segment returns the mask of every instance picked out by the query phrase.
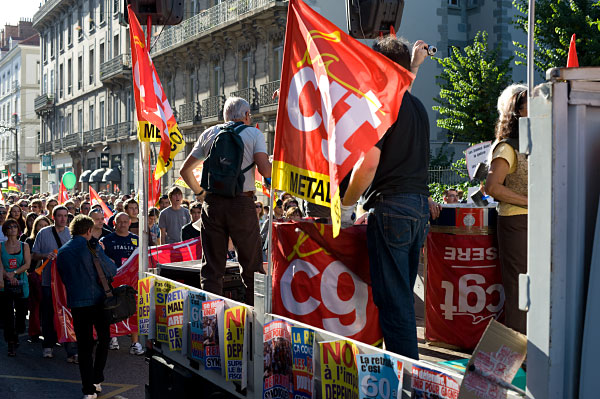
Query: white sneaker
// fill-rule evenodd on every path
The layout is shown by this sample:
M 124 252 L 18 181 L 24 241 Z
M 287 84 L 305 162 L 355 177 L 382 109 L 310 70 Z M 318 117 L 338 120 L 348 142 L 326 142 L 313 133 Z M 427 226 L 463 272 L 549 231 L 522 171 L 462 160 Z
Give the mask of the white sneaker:
M 109 344 L 109 349 L 112 350 L 119 350 L 120 348 L 117 338 L 118 337 L 112 337 Z
M 135 343 L 133 343 L 130 347 L 129 353 L 133 355 L 142 355 L 145 353 L 143 348 L 139 342 Z
M 52 358 L 54 357 L 53 353 L 53 349 L 51 348 L 44 348 L 43 351 L 43 358 Z
M 97 393 L 101 393 L 102 391 L 101 383 L 97 383 L 99 384 L 93 384 Z
M 83 399 L 95 399 L 97 398 L 97 394 L 95 392 L 94 394 L 84 395 Z

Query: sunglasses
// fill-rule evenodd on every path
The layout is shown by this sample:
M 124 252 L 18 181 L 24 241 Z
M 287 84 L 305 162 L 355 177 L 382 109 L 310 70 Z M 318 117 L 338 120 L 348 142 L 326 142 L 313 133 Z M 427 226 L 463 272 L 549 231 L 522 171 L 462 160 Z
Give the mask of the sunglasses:
M 256 205 L 256 208 L 259 209 L 264 208 L 260 205 Z
M 17 225 L 13 224 L 10 225 L 5 228 L 10 229 L 18 229 L 19 227 Z
M 29 205 L 25 203 L 26 204 L 20 204 L 20 207 L 29 207 Z

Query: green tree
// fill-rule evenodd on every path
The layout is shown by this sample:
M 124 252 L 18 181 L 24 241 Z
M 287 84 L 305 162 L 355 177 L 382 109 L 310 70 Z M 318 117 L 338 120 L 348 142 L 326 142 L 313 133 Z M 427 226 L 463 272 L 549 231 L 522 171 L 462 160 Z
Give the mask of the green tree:
M 511 80 L 510 64 L 513 58 L 501 60 L 499 48 L 489 51 L 487 41 L 487 32 L 478 32 L 471 45 L 465 47 L 463 51 L 453 47 L 451 56 L 444 58 L 434 58 L 443 68 L 442 74 L 437 77 L 441 80 L 439 98 L 433 98 L 439 105 L 432 108 L 440 113 L 440 117 L 437 121 L 437 126 L 447 130 L 449 141 L 463 141 L 471 143 L 476 143 L 493 139 L 494 135 L 494 126 L 498 116 L 496 106 L 497 99 L 503 89 L 510 84 Z
M 580 66 L 600 66 L 600 43 L 598 39 L 600 27 L 600 1 L 582 0 L 536 0 L 534 39 L 536 45 L 535 54 L 535 66 L 537 71 L 544 73 L 548 69 L 554 67 L 565 67 L 567 62 L 570 41 L 572 34 L 576 34 L 576 46 Z M 519 12 L 515 17 L 513 21 L 517 28 L 525 32 L 528 32 L 528 0 L 513 0 L 513 4 Z M 516 64 L 525 64 L 527 44 L 513 42 L 518 49 L 515 54 L 523 60 L 518 60 Z

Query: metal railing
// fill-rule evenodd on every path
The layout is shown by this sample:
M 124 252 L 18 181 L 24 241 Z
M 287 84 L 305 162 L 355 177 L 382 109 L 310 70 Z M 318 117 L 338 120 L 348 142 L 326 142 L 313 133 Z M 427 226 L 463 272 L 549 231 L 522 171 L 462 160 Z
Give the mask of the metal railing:
M 152 52 L 154 54 L 178 45 L 188 40 L 192 37 L 222 24 L 228 23 L 239 22 L 240 17 L 256 9 L 276 2 L 278 0 L 228 0 L 216 5 L 193 16 L 183 21 L 178 25 L 167 28 L 162 32 L 161 36 L 154 45 Z
M 84 146 L 92 144 L 93 132 L 91 131 L 86 131 L 82 133 L 82 145 Z
M 34 111 L 38 111 L 54 104 L 54 95 L 50 94 L 43 94 L 39 96 L 37 96 L 34 100 Z
M 95 143 L 102 142 L 104 138 L 104 128 L 97 128 L 92 131 L 91 138 L 91 143 Z
M 116 140 L 118 136 L 118 125 L 116 124 L 106 126 L 105 133 L 106 140 Z
M 467 175 L 467 177 L 462 177 L 455 170 L 447 168 L 430 168 L 428 172 L 429 172 L 429 183 L 438 183 L 446 185 L 454 185 L 464 183 L 469 181 L 468 175 L 466 169 L 460 171 L 460 173 Z
M 132 134 L 133 127 L 133 123 L 130 121 L 124 121 L 126 122 L 122 122 L 117 125 L 117 137 L 120 138 L 127 138 L 131 136 Z
M 12 81 L 11 84 L 11 90 L 14 94 L 15 93 L 20 89 L 20 83 L 17 81 Z
M 255 87 L 251 87 L 235 91 L 230 93 L 230 96 L 234 97 L 240 97 L 244 99 L 249 103 L 252 110 L 258 109 L 258 96 L 257 91 Z
M 267 83 L 260 86 L 260 90 L 259 105 L 264 106 L 273 105 L 278 103 L 278 96 L 273 100 L 273 94 L 280 86 L 280 80 Z
M 81 133 L 73 133 L 75 134 L 70 134 L 65 136 L 63 139 L 63 147 L 66 148 L 76 147 L 81 145 Z
M 224 96 L 219 95 L 219 96 L 208 97 L 208 98 L 203 100 L 201 109 L 203 118 L 218 117 L 219 121 L 222 119 L 222 113 L 225 100 Z
M 8 151 L 4 156 L 4 160 L 8 162 L 9 162 L 14 159 L 16 159 L 16 151 L 12 150 L 14 151 Z
M 186 103 L 179 106 L 179 110 L 178 121 L 181 123 L 193 122 L 197 120 L 200 113 L 200 106 L 198 102 L 189 102 L 191 103 Z
M 57 151 L 61 151 L 63 147 L 62 146 L 62 139 L 60 138 L 56 139 L 52 142 L 52 150 L 56 152 Z
M 119 74 L 125 71 L 131 71 L 131 54 L 122 54 L 110 60 L 105 62 L 100 65 L 100 79 L 105 80 L 109 78 Z

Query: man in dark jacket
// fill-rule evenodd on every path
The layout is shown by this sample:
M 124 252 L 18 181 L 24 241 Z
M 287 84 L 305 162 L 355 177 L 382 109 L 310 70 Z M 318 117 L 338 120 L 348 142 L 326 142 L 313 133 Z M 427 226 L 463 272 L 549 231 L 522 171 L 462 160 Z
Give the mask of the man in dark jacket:
M 83 387 L 84 399 L 97 398 L 97 392 L 101 392 L 101 383 L 104 379 L 103 372 L 106 363 L 110 338 L 110 325 L 103 308 L 103 302 L 106 297 L 93 259 L 96 255 L 108 282 L 116 273 L 117 268 L 112 260 L 105 255 L 101 247 L 89 248 L 88 242 L 92 236 L 94 221 L 89 216 L 79 215 L 74 218 L 69 227 L 72 237 L 64 246 L 59 249 L 57 256 L 57 269 L 66 288 L 68 306 L 71 308 L 74 328 L 78 344 L 79 356 L 79 366 Z M 96 329 L 98 341 L 94 362 L 93 355 L 94 339 L 92 326 Z

